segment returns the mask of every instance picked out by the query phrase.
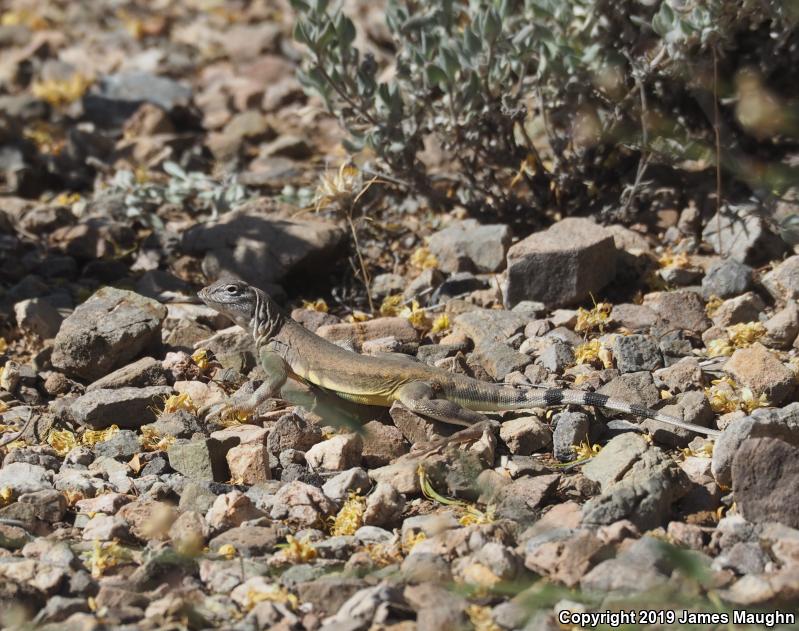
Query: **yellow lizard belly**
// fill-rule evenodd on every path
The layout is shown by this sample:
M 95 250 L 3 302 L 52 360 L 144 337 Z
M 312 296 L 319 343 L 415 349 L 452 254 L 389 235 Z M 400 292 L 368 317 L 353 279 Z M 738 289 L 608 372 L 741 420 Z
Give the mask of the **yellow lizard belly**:
M 380 406 L 385 407 L 390 407 L 394 399 L 380 394 L 354 394 L 341 392 L 334 390 L 332 391 L 339 397 L 352 402 L 364 405 Z

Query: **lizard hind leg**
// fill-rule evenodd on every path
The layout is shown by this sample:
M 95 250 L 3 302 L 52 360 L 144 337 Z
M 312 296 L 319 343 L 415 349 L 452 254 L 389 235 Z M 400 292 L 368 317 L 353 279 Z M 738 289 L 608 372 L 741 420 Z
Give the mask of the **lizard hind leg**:
M 430 385 L 421 381 L 416 381 L 404 385 L 397 391 L 396 399 L 413 412 L 451 425 L 470 426 L 479 423 L 492 423 L 489 419 L 482 414 L 468 409 L 446 399 L 435 398 L 435 393 Z

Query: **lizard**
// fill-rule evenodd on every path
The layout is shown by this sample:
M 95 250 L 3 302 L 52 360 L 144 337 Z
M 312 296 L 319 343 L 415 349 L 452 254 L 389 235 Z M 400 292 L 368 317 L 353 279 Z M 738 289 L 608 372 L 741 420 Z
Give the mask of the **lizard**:
M 200 290 L 197 295 L 206 305 L 227 317 L 252 335 L 259 361 L 266 374 L 266 379 L 252 394 L 238 395 L 202 408 L 199 413 L 208 418 L 227 412 L 251 413 L 263 402 L 277 394 L 289 378 L 307 382 L 355 403 L 388 407 L 398 401 L 414 413 L 449 424 L 469 427 L 489 420 L 483 413 L 567 405 L 595 406 L 657 421 L 708 436 L 719 436 L 720 431 L 693 424 L 652 409 L 595 392 L 537 386 L 526 389 L 483 381 L 463 375 L 458 375 L 405 357 L 363 355 L 341 347 L 317 335 L 286 315 L 268 294 L 240 280 L 222 279 Z

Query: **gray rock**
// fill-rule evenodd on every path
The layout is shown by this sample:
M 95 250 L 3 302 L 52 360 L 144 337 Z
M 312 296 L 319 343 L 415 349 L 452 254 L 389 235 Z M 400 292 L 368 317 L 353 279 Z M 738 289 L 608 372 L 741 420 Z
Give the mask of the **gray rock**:
M 515 334 L 523 331 L 528 320 L 521 314 L 512 311 L 485 309 L 474 309 L 457 315 L 454 320 L 455 329 L 464 331 L 466 336 L 473 340 L 476 347 L 491 342 L 504 343 Z
M 599 393 L 631 403 L 635 403 L 651 407 L 660 401 L 660 395 L 650 372 L 626 373 L 614 378 L 598 390 Z
M 665 292 L 653 292 L 645 295 L 643 305 L 649 308 L 656 313 L 660 321 L 668 328 L 700 333 L 711 326 L 711 322 L 705 313 L 705 305 L 700 295 L 692 290 L 681 290 Z
M 362 350 L 362 344 L 368 341 L 382 340 L 386 338 L 393 338 L 400 344 L 414 345 L 418 343 L 418 333 L 413 326 L 406 318 L 398 317 L 385 317 L 358 323 L 343 323 L 319 326 L 316 333 L 320 336 L 334 343 L 342 343 L 358 352 Z
M 715 416 L 705 395 L 700 391 L 691 391 L 681 395 L 673 404 L 660 408 L 661 412 L 668 415 L 699 426 L 710 427 Z M 654 419 L 646 419 L 641 424 L 654 438 L 655 442 L 673 447 L 685 447 L 697 435 L 693 432 L 661 422 Z
M 17 503 L 30 505 L 32 507 L 34 516 L 38 519 L 45 522 L 52 523 L 58 522 L 62 520 L 66 511 L 67 506 L 66 499 L 63 494 L 53 489 L 42 489 L 42 490 L 30 493 L 25 493 L 19 496 Z
M 12 490 L 16 496 L 26 493 L 32 493 L 53 488 L 52 475 L 44 467 L 21 462 L 15 462 L 3 466 L 0 470 L 0 488 L 8 488 Z
M 733 461 L 732 474 L 733 490 L 735 501 L 744 518 L 752 522 L 759 523 L 775 521 L 794 528 L 799 528 L 799 505 L 795 500 L 795 490 L 799 481 L 799 447 L 778 438 L 763 437 L 745 439 L 738 449 Z
M 364 545 L 379 543 L 386 543 L 393 540 L 396 535 L 390 531 L 376 526 L 365 525 L 360 527 L 355 533 L 354 535 L 357 541 Z
M 224 545 L 232 545 L 242 557 L 262 556 L 274 552 L 278 543 L 288 534 L 288 529 L 282 525 L 264 526 L 252 526 L 242 525 L 228 530 L 213 538 L 209 543 L 209 548 L 213 551 L 217 551 Z
M 758 211 L 757 207 L 749 205 L 723 208 L 720 218 L 717 214 L 709 219 L 702 233 L 702 240 L 710 245 L 716 253 L 744 263 L 757 264 L 778 258 L 785 250 L 785 243 L 769 230 L 765 221 Z
M 267 214 L 263 200 L 257 200 L 251 204 L 224 214 L 217 220 L 196 225 L 185 232 L 182 241 L 182 249 L 186 254 L 204 255 L 203 269 L 214 270 L 216 277 L 228 275 L 238 277 L 267 291 L 273 283 L 278 283 L 289 274 L 318 269 L 335 259 L 345 243 L 345 232 L 336 225 L 319 221 L 280 218 Z
M 190 103 L 192 95 L 191 87 L 172 79 L 145 72 L 134 72 L 130 71 L 106 76 L 101 78 L 96 91 L 87 97 L 87 101 L 83 106 L 91 112 L 95 107 L 122 107 L 126 105 L 131 115 L 142 103 L 151 103 L 168 112 L 180 107 L 187 107 Z
M 56 308 L 45 298 L 34 298 L 17 302 L 14 306 L 14 311 L 18 327 L 24 331 L 31 332 L 43 340 L 54 338 L 60 328 L 63 318 Z
M 787 349 L 793 344 L 799 335 L 799 308 L 795 301 L 790 301 L 783 309 L 778 311 L 770 318 L 763 323 L 766 330 L 766 335 L 763 342 L 768 346 L 780 349 Z
M 576 457 L 574 446 L 589 440 L 589 433 L 590 425 L 588 416 L 580 412 L 570 412 L 566 411 L 554 415 L 553 420 L 554 429 L 552 438 L 554 455 L 561 462 L 573 461 Z
M 652 371 L 662 366 L 662 358 L 657 344 L 650 336 L 635 334 L 627 336 L 620 335 L 615 337 L 612 349 L 613 357 L 620 372 L 625 373 L 644 371 Z
M 739 574 L 759 574 L 765 571 L 766 565 L 772 561 L 767 553 L 762 549 L 759 543 L 753 542 L 737 542 L 728 549 L 724 550 L 714 561 L 712 566 L 714 570 L 719 571 L 727 569 L 731 570 Z
M 529 455 L 552 444 L 552 432 L 547 425 L 534 416 L 527 416 L 503 422 L 500 428 L 500 437 L 507 446 L 511 453 L 515 455 Z
M 669 579 L 670 569 L 664 559 L 664 552 L 667 548 L 649 536 L 644 536 L 621 552 L 616 558 L 607 560 L 596 566 L 580 579 L 580 586 L 584 591 L 602 594 L 615 593 L 619 594 L 642 593 L 664 587 Z
M 744 322 L 758 321 L 760 315 L 766 308 L 765 304 L 761 298 L 753 292 L 748 292 L 742 295 L 725 300 L 716 310 L 713 314 L 712 319 L 715 325 L 721 327 L 725 327 Z
M 499 271 L 504 267 L 506 254 L 511 238 L 510 228 L 503 224 L 481 225 L 475 220 L 468 219 L 463 221 L 453 223 L 431 236 L 428 243 L 429 250 L 438 258 L 440 269 L 446 272 L 473 271 L 480 273 L 490 273 Z
M 600 484 L 603 492 L 607 490 L 612 485 L 622 479 L 648 448 L 646 441 L 639 435 L 628 432 L 619 435 L 610 440 L 594 458 L 583 466 L 582 471 L 585 477 Z
M 95 380 L 124 365 L 150 345 L 160 341 L 161 326 L 167 314 L 166 307 L 157 302 L 129 291 L 104 286 L 66 318 L 55 338 L 52 356 L 52 364 L 69 376 L 89 380 Z
M 533 234 L 510 248 L 507 257 L 508 275 L 505 296 L 507 305 L 512 306 L 523 300 L 541 301 L 549 307 L 569 306 L 585 300 L 592 294 L 596 294 L 614 278 L 616 271 L 617 250 L 611 233 L 589 220 L 577 218 L 567 218 L 555 224 L 547 230 Z
M 716 296 L 724 299 L 743 294 L 753 288 L 753 268 L 734 259 L 726 258 L 714 262 L 708 269 L 702 281 L 702 292 L 705 298 Z
M 448 424 L 415 414 L 399 402 L 393 402 L 389 412 L 396 427 L 407 441 L 412 444 L 436 440 L 450 435 L 456 432 L 458 428 Z
M 314 527 L 323 523 L 325 519 L 336 513 L 336 505 L 322 493 L 320 489 L 299 481 L 293 481 L 280 488 L 274 497 L 270 514 L 271 519 L 286 520 L 305 527 Z
M 425 269 L 413 280 L 409 283 L 403 292 L 404 299 L 419 299 L 422 303 L 427 303 L 434 290 L 443 282 L 445 278 L 443 273 L 437 269 Z
M 234 440 L 224 442 L 211 438 L 199 441 L 188 441 L 178 440 L 170 446 L 167 453 L 171 467 L 188 478 L 211 481 L 222 482 L 230 479 L 230 473 L 226 458 L 227 451 L 236 444 Z
M 444 558 L 437 554 L 425 553 L 417 553 L 415 554 L 409 554 L 402 563 L 400 570 L 403 580 L 409 583 L 432 583 L 437 584 L 448 583 L 452 581 L 452 574 L 449 562 Z
M 163 400 L 173 392 L 170 386 L 154 386 L 142 388 L 126 387 L 115 389 L 98 389 L 87 393 L 72 401 L 67 409 L 68 416 L 83 426 L 99 429 L 115 424 L 122 428 L 137 428 L 156 419 L 154 408 L 161 405 Z
M 657 447 L 646 450 L 619 482 L 609 485 L 600 496 L 590 499 L 583 507 L 583 523 L 588 526 L 607 525 L 623 519 L 628 519 L 642 531 L 662 526 L 671 509 L 671 505 L 687 493 L 691 484 L 687 476 L 674 461 Z
M 371 485 L 368 475 L 364 469 L 356 467 L 342 472 L 332 477 L 323 485 L 322 490 L 326 496 L 336 502 L 341 502 L 347 498 L 350 492 L 355 492 L 363 496 L 370 489 Z
M 215 485 L 206 481 L 188 481 L 184 486 L 180 495 L 180 501 L 178 506 L 181 511 L 194 510 L 205 514 L 211 507 L 219 494 L 226 493 L 229 489 L 222 485 Z
M 76 597 L 67 597 L 55 595 L 48 598 L 45 607 L 38 612 L 34 620 L 37 625 L 45 623 L 62 623 L 75 613 L 84 613 L 88 614 L 90 611 L 86 598 Z
M 497 498 L 496 514 L 505 519 L 509 519 L 517 522 L 521 525 L 531 523 L 539 518 L 541 508 L 548 499 L 560 480 L 560 474 L 547 474 L 530 477 L 522 477 L 501 488 Z
M 152 357 L 144 357 L 97 380 L 87 386 L 86 391 L 101 389 L 112 389 L 124 387 L 137 387 L 160 386 L 168 385 L 167 373 L 163 367 L 162 362 Z
M 107 440 L 97 443 L 94 447 L 95 454 L 98 456 L 105 456 L 117 459 L 125 460 L 130 458 L 141 451 L 142 447 L 140 443 L 136 432 L 129 430 L 120 430 Z
M 409 451 L 410 446 L 397 426 L 385 424 L 378 421 L 370 421 L 364 425 L 362 460 L 365 466 L 369 469 L 385 466 L 395 459 Z
M 514 350 L 506 344 L 497 342 L 487 342 L 476 346 L 473 357 L 491 378 L 497 381 L 503 381 L 509 373 L 520 371 L 533 361 L 530 357 Z
M 363 517 L 364 524 L 371 526 L 379 526 L 390 528 L 398 525 L 405 507 L 405 499 L 393 486 L 384 482 L 379 482 L 373 491 L 368 497 Z
M 452 274 L 440 283 L 432 295 L 430 302 L 433 304 L 443 303 L 450 299 L 462 296 L 475 291 L 488 288 L 490 284 L 484 279 L 476 276 L 470 272 L 457 272 Z
M 343 471 L 360 465 L 363 443 L 359 433 L 338 434 L 311 447 L 305 454 L 308 466 L 313 470 Z
M 552 373 L 560 374 L 568 367 L 574 364 L 575 359 L 574 352 L 571 346 L 561 341 L 556 341 L 551 344 L 542 350 L 535 362 L 542 366 Z
M 173 436 L 177 438 L 189 438 L 203 429 L 197 417 L 193 414 L 185 410 L 180 410 L 160 415 L 155 422 L 142 426 L 143 430 L 149 428 L 153 429 L 156 433 L 162 436 Z
M 381 298 L 389 295 L 400 294 L 407 288 L 407 282 L 401 275 L 390 273 L 383 273 L 375 276 L 372 280 L 371 292 L 374 297 Z
M 787 258 L 769 272 L 762 277 L 761 282 L 770 295 L 776 300 L 781 302 L 785 302 L 799 298 L 799 255 L 795 255 Z
M 280 417 L 270 432 L 267 439 L 267 449 L 274 454 L 278 454 L 288 449 L 294 449 L 305 452 L 322 439 L 322 433 L 319 427 L 308 422 L 296 414 L 290 413 Z

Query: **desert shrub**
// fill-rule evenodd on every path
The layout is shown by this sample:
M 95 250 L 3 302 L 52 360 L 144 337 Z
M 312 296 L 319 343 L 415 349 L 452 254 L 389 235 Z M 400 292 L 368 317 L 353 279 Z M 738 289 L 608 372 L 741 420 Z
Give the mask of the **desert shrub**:
M 317 92 L 349 132 L 349 147 L 353 152 L 369 147 L 392 175 L 436 200 L 458 202 L 475 209 L 501 211 L 521 209 L 630 214 L 662 184 L 679 182 L 686 173 L 699 172 L 715 193 L 715 167 L 741 181 L 746 195 L 753 191 L 781 195 L 795 179 L 795 170 L 782 164 L 797 136 L 796 121 L 789 112 L 797 89 L 797 3 L 789 0 L 671 0 L 649 2 L 602 0 L 482 0 L 429 2 L 389 0 L 385 18 L 395 43 L 391 78 L 380 81 L 384 68 L 354 46 L 355 25 L 342 11 L 324 0 L 292 0 L 297 13 L 294 37 L 307 48 L 302 80 L 308 89 Z M 419 158 L 427 140 L 432 137 L 450 159 L 446 170 L 430 168 Z

